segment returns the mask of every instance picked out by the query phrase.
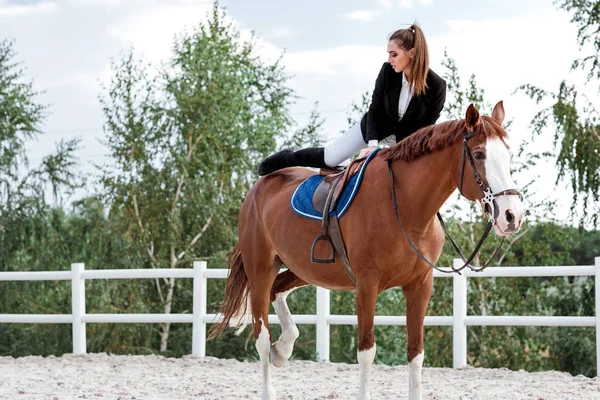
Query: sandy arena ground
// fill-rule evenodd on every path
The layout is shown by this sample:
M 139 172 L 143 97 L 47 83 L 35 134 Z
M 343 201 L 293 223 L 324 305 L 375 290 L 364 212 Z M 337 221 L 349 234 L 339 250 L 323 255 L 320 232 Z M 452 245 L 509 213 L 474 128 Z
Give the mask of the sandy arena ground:
M 31 399 L 56 400 L 79 399 L 161 400 L 180 399 L 216 400 L 231 399 L 261 399 L 261 378 L 259 366 L 256 362 L 242 362 L 231 360 L 186 357 L 179 359 L 154 356 L 111 356 L 103 354 L 81 356 L 67 355 L 60 357 L 26 357 L 22 358 L 0 357 L 0 399 L 22 400 Z M 423 375 L 423 400 L 478 399 L 527 399 L 542 400 L 565 399 L 600 399 L 600 377 L 592 379 L 561 372 L 530 373 L 522 371 L 516 372 L 503 369 L 482 369 L 468 368 L 457 370 L 442 368 L 425 368 Z M 359 365 L 300 361 L 292 361 L 282 368 L 271 367 L 273 383 L 279 399 L 355 399 L 358 388 Z M 374 365 L 372 377 L 372 399 L 406 399 L 408 394 L 408 370 L 406 366 Z

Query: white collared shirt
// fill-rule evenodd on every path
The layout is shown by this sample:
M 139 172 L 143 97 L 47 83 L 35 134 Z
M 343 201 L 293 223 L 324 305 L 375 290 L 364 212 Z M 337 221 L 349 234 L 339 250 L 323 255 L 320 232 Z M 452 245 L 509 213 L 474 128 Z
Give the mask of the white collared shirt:
M 412 98 L 413 92 L 412 87 L 407 80 L 407 79 L 403 71 L 402 73 L 402 85 L 399 99 L 398 108 L 398 116 L 399 116 L 398 120 L 401 120 L 405 113 Z

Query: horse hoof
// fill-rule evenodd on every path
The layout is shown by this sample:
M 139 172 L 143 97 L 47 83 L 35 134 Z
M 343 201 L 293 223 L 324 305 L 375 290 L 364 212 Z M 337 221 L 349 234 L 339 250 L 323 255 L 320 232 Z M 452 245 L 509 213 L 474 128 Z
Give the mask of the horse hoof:
M 270 354 L 270 358 L 273 365 L 274 366 L 279 368 L 285 365 L 288 359 L 282 356 L 279 352 L 277 348 L 276 344 L 273 344 L 271 348 Z
M 262 400 L 276 400 L 276 395 L 275 391 L 272 387 L 268 387 L 270 388 L 264 390 L 262 396 Z

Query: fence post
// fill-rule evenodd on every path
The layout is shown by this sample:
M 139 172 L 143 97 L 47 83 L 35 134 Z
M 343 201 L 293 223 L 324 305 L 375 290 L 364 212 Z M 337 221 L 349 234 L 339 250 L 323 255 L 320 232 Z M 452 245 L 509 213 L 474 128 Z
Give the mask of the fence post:
M 86 323 L 81 321 L 86 312 L 85 295 L 85 279 L 82 278 L 81 274 L 84 270 L 84 263 L 71 263 L 72 278 L 72 326 L 73 354 L 86 354 Z
M 203 275 L 203 271 L 207 269 L 207 261 L 195 261 L 193 264 L 193 315 L 192 340 L 192 356 L 206 357 L 206 324 L 203 319 L 207 311 L 207 279 Z
M 594 281 L 596 285 L 595 284 L 596 307 L 596 376 L 600 376 L 600 257 L 596 257 L 596 264 Z
M 317 286 L 316 291 L 317 298 L 316 301 L 316 312 L 317 316 L 316 333 L 316 343 L 317 361 L 329 361 L 330 353 L 330 326 L 327 321 L 330 314 L 330 291 L 326 289 Z
M 460 275 L 454 272 L 453 277 L 453 368 L 459 368 L 467 365 L 467 330 L 465 322 L 467 314 L 467 279 L 464 274 Z M 460 268 L 463 264 L 462 259 L 453 259 L 454 268 Z

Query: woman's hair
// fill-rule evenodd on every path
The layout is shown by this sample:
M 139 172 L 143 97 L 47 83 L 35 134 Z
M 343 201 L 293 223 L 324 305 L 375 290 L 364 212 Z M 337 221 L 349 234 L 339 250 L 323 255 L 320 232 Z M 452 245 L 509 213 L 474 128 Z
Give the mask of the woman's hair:
M 409 51 L 414 48 L 414 56 L 411 61 L 411 83 L 413 87 L 414 95 L 422 95 L 427 87 L 426 80 L 429 68 L 429 56 L 427 44 L 424 34 L 419 25 L 415 23 L 406 29 L 400 29 L 396 31 L 390 36 L 389 41 L 394 40 L 397 45 L 405 51 Z

